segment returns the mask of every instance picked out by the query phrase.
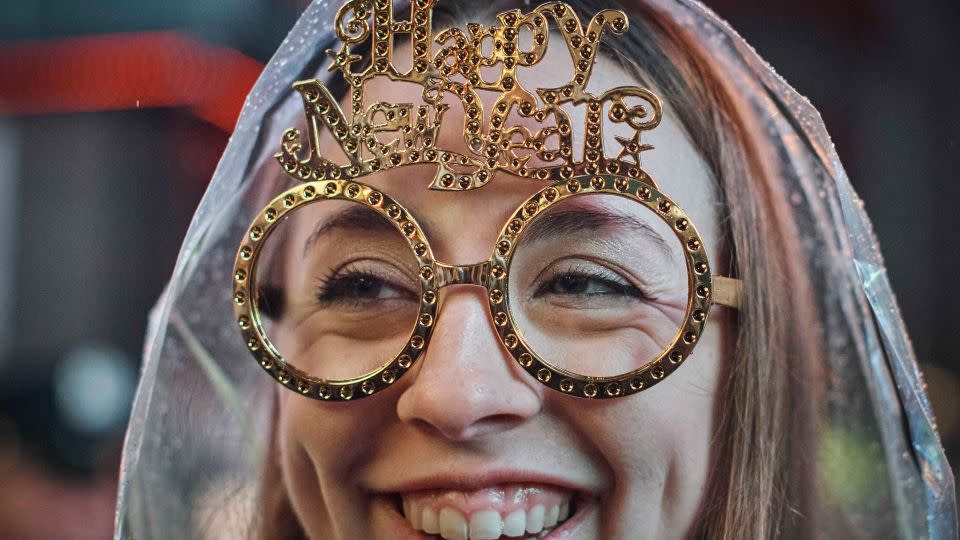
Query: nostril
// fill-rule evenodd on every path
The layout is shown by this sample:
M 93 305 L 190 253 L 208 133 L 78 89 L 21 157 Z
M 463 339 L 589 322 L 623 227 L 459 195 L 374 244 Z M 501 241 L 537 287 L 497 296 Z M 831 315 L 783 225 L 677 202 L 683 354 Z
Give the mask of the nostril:
M 407 422 L 415 429 L 432 436 L 438 436 L 442 437 L 446 434 L 433 424 L 425 420 L 418 418 L 413 418 Z
M 506 414 L 498 414 L 483 418 L 468 424 L 449 424 L 445 425 L 418 418 L 412 419 L 408 421 L 414 428 L 432 436 L 441 437 L 453 441 L 461 441 L 473 439 L 495 433 L 508 431 L 519 425 L 524 421 L 524 417 Z
M 510 430 L 524 422 L 526 418 L 525 416 L 509 414 L 496 414 L 488 416 L 480 421 L 475 423 L 472 427 L 479 432 L 485 433 L 488 432 L 497 432 Z

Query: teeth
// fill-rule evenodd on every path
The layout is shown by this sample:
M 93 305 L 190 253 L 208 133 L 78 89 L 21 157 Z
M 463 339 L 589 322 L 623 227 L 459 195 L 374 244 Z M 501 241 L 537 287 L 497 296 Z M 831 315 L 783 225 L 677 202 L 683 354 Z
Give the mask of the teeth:
M 495 540 L 501 536 L 503 528 L 503 523 L 498 512 L 491 510 L 483 510 L 472 514 L 469 524 L 469 538 L 472 540 Z
M 439 517 L 440 533 L 443 538 L 447 540 L 467 540 L 468 536 L 468 524 L 464 517 L 458 512 L 449 508 L 443 508 L 440 512 Z
M 523 509 L 518 509 L 507 516 L 504 520 L 504 522 L 502 534 L 512 537 L 522 536 L 526 530 L 526 513 Z
M 552 527 L 556 525 L 558 521 L 559 515 L 559 505 L 552 505 L 546 509 L 544 520 L 544 527 Z
M 422 522 L 423 510 L 419 504 L 412 502 L 404 501 L 404 512 L 412 526 L 416 529 L 422 530 Z
M 428 507 L 422 511 L 422 529 L 425 533 L 432 534 L 437 534 L 441 533 L 438 516 L 432 508 Z
M 404 499 L 401 506 L 407 519 L 414 529 L 433 535 L 439 534 L 444 540 L 494 540 L 502 537 L 534 539 L 546 537 L 555 527 L 570 517 L 570 500 L 565 500 L 558 504 L 538 504 L 526 510 L 517 509 L 504 516 L 494 509 L 486 509 L 473 512 L 468 518 L 453 508 L 443 506 L 438 512 L 432 506 Z
M 540 531 L 544 528 L 544 520 L 545 510 L 543 505 L 536 505 L 528 512 L 527 517 L 526 531 L 529 533 L 536 533 Z

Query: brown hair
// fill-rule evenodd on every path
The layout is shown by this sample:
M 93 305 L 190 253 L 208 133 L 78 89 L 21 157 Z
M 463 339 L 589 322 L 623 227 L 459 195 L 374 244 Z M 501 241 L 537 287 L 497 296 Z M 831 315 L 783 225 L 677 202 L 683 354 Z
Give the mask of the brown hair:
M 811 538 L 817 534 L 817 502 L 814 496 L 815 463 L 806 445 L 816 439 L 816 418 L 822 360 L 821 331 L 810 278 L 804 271 L 806 265 L 790 263 L 804 258 L 791 207 L 776 165 L 776 156 L 751 108 L 746 104 L 701 39 L 644 1 L 632 5 L 640 17 L 634 16 L 623 47 L 614 51 L 621 63 L 639 77 L 646 75 L 675 113 L 695 146 L 699 149 L 717 181 L 724 210 L 720 215 L 730 256 L 730 273 L 743 279 L 744 300 L 739 312 L 737 344 L 720 387 L 711 471 L 698 533 L 702 536 L 728 539 L 789 537 Z M 777 300 L 790 298 L 790 310 Z
M 804 259 L 790 205 L 759 123 L 697 37 L 648 5 L 639 5 L 641 30 L 630 33 L 624 65 L 642 65 L 674 110 L 716 177 L 726 213 L 722 217 L 731 258 L 730 272 L 744 280 L 744 301 L 740 310 L 736 348 L 721 385 L 716 418 L 712 473 L 707 490 L 699 534 L 715 538 L 811 537 L 816 521 L 812 482 L 814 464 L 803 449 L 815 436 L 815 385 L 794 383 L 815 380 L 821 363 L 820 330 L 810 280 L 801 266 L 790 262 Z M 791 298 L 790 309 L 773 300 Z M 637 34 L 647 30 L 646 40 Z
M 819 371 L 823 361 L 822 334 L 809 275 L 802 264 L 790 264 L 804 259 L 789 200 L 775 164 L 777 159 L 751 108 L 742 99 L 702 39 L 647 2 L 630 2 L 630 28 L 608 51 L 639 80 L 652 87 L 669 106 L 713 173 L 722 207 L 720 218 L 730 269 L 715 268 L 721 274 L 737 276 L 743 281 L 744 297 L 738 317 L 736 345 L 720 385 L 717 401 L 710 473 L 702 511 L 691 534 L 702 537 L 730 539 L 786 537 L 814 538 L 820 530 L 814 493 L 815 463 L 804 445 L 816 439 L 816 405 L 824 383 Z M 261 495 L 265 516 L 261 536 L 272 538 L 304 538 L 285 493 L 275 455 L 268 455 Z M 459 23 L 519 6 L 504 2 L 472 3 L 468 6 L 437 6 L 434 21 Z M 616 6 L 609 0 L 567 0 L 582 16 Z M 789 309 L 775 300 L 790 298 Z

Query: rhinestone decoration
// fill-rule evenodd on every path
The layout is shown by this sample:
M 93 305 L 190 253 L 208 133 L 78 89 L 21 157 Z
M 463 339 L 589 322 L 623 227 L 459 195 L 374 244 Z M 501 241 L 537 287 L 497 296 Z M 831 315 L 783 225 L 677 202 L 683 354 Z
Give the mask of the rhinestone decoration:
M 639 86 L 621 86 L 596 94 L 587 91 L 602 34 L 614 39 L 628 29 L 627 17 L 621 10 L 601 10 L 583 24 L 572 8 L 562 3 L 546 3 L 528 11 L 512 10 L 497 15 L 497 25 L 469 24 L 467 29 L 450 28 L 434 34 L 432 23 L 434 1 L 422 0 L 411 2 L 410 19 L 396 21 L 390 0 L 349 0 L 337 11 L 335 29 L 341 44 L 338 50 L 328 50 L 331 71 L 338 71 L 350 87 L 349 118 L 324 85 L 316 79 L 298 82 L 293 87 L 301 96 L 308 126 L 329 131 L 347 159 L 343 164 L 323 156 L 313 135 L 304 143 L 300 131 L 292 128 L 283 134 L 277 160 L 290 175 L 303 182 L 331 178 L 354 179 L 384 169 L 426 163 L 438 165 L 430 189 L 459 191 L 477 189 L 489 184 L 501 172 L 534 179 L 558 179 L 606 171 L 627 171 L 629 176 L 639 176 L 640 154 L 653 147 L 641 142 L 641 133 L 658 126 L 663 114 L 658 96 Z M 551 40 L 559 40 L 568 52 L 573 77 L 557 88 L 525 88 L 518 81 L 523 73 L 543 60 Z M 371 78 L 382 77 L 423 86 L 421 103 L 364 102 L 365 85 Z M 442 123 L 453 121 L 445 95 L 460 101 L 464 111 L 462 127 L 468 152 L 459 152 L 437 146 Z M 631 132 L 629 137 L 615 137 L 621 147 L 616 156 L 605 156 L 602 135 L 605 121 Z M 411 36 L 412 68 L 402 71 L 394 62 L 394 43 L 402 34 Z M 586 104 L 588 113 L 583 124 L 575 127 L 565 106 Z M 490 112 L 483 111 L 479 91 L 501 92 Z M 517 130 L 516 117 L 535 120 L 536 128 Z M 572 151 L 577 129 L 584 135 L 582 152 Z M 529 46 L 521 44 L 521 29 L 529 30 L 533 39 Z M 488 54 L 482 44 L 492 41 L 495 45 Z M 499 70 L 497 74 L 480 73 L 491 66 Z M 349 197 L 359 194 L 348 187 Z M 365 58 L 354 51 L 365 50 Z

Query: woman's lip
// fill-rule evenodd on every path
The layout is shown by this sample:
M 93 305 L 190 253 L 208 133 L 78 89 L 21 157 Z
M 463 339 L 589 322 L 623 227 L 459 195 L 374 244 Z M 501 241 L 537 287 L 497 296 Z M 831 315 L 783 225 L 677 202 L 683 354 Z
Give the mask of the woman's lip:
M 446 472 L 416 476 L 409 478 L 396 477 L 370 483 L 369 491 L 380 494 L 395 494 L 434 490 L 473 491 L 505 484 L 545 485 L 579 493 L 596 495 L 599 491 L 597 487 L 585 485 L 564 477 L 548 473 L 527 470 L 494 469 L 490 470 L 465 472 Z M 455 466 L 450 469 L 456 470 Z

